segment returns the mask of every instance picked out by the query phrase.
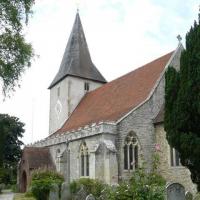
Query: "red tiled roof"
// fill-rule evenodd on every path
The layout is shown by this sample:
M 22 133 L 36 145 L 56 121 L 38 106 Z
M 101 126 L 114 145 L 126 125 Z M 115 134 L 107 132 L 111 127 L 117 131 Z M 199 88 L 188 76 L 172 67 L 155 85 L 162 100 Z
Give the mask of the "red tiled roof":
M 137 106 L 141 103 L 147 98 L 157 81 L 173 53 L 173 51 L 131 72 L 123 76 L 104 85 L 97 89 L 86 94 L 69 118 L 64 124 L 63 127 L 55 134 L 75 129 L 93 123 L 97 123 L 101 121 L 115 121 L 123 116 L 128 112 Z
M 52 160 L 49 150 L 49 148 L 45 147 L 25 147 L 23 151 L 23 159 L 24 159 L 28 162 L 29 166 L 29 168 L 36 169 L 46 167 L 44 168 L 49 168 L 54 169 L 55 167 Z

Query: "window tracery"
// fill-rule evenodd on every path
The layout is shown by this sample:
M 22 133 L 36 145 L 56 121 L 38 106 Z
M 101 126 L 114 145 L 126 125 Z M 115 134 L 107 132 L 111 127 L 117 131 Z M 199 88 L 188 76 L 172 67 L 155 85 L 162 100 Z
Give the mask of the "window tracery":
M 134 170 L 138 168 L 138 143 L 137 138 L 135 134 L 136 133 L 130 132 L 125 139 L 124 150 L 124 169 L 127 170 Z
M 81 144 L 80 151 L 80 168 L 81 176 L 89 176 L 89 155 L 88 148 L 85 142 Z

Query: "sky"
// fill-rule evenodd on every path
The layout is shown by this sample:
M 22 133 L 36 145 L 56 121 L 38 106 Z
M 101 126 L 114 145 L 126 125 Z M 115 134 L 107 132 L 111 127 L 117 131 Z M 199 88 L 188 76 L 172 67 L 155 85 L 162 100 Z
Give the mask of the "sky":
M 106 79 L 110 81 L 131 71 L 175 49 L 178 44 L 177 35 L 181 35 L 183 39 L 181 43 L 185 43 L 184 39 L 195 19 L 197 20 L 200 1 L 196 0 L 188 0 L 183 2 L 182 0 L 170 0 L 166 1 L 162 0 L 36 0 L 33 10 L 34 11 L 28 25 L 25 29 L 25 35 L 28 42 L 32 43 L 36 56 L 31 67 L 22 76 L 21 85 L 11 96 L 3 101 L 3 96 L 0 94 L 0 112 L 15 116 L 25 123 L 25 131 L 23 141 L 26 144 L 39 140 L 48 136 L 49 122 L 49 90 L 47 89 L 57 72 L 59 68 L 66 44 L 73 25 L 78 6 L 82 23 L 93 62 Z

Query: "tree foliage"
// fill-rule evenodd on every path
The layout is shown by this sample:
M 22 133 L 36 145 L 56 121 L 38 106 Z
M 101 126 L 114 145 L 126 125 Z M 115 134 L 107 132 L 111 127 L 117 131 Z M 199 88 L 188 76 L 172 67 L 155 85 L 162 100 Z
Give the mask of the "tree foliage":
M 19 139 L 21 138 L 23 133 L 24 133 L 24 123 L 20 122 L 18 118 L 9 116 L 10 115 L 4 114 L 0 114 L 0 182 L 4 182 L 6 183 L 10 182 L 12 177 L 10 177 L 11 175 L 16 176 L 16 170 L 18 161 L 19 162 L 21 155 L 21 145 L 23 144 L 21 140 Z
M 173 67 L 169 67 L 165 75 L 166 79 L 165 96 L 165 129 L 167 133 L 167 139 L 170 145 L 174 148 L 180 153 L 180 157 L 182 165 L 187 167 L 190 170 L 191 174 L 192 181 L 197 184 L 199 191 L 200 189 L 200 13 L 198 22 L 195 21 L 193 26 L 187 34 L 186 37 L 186 49 L 182 51 L 180 62 L 180 71 L 176 71 Z
M 31 9 L 33 4 L 34 4 L 34 0 L 1 0 L 0 3 L 0 78 L 2 82 L 3 92 L 5 96 L 7 92 L 14 90 L 15 86 L 17 86 L 20 78 L 25 69 L 31 65 L 31 59 L 34 55 L 33 50 L 31 44 L 26 43 L 23 33 L 23 29 L 24 25 L 28 23 L 28 20 L 31 13 Z
M 42 169 L 41 169 L 33 172 L 32 176 L 31 185 L 31 190 L 34 197 L 38 200 L 47 200 L 49 196 L 49 193 L 53 185 L 55 184 L 59 186 L 59 188 L 61 188 L 61 184 L 65 181 L 64 180 L 63 176 L 56 172 Z

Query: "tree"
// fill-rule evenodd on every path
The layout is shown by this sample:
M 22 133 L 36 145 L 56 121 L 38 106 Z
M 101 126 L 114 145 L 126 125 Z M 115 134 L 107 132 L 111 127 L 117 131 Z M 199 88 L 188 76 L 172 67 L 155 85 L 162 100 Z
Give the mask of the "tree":
M 20 122 L 18 118 L 9 116 L 10 115 L 4 114 L 0 114 L 0 182 L 3 180 L 1 180 L 2 178 L 5 182 L 9 182 L 11 179 L 10 174 L 11 176 L 14 172 L 13 176 L 16 176 L 16 173 L 17 165 L 21 157 L 21 145 L 23 145 L 23 142 L 19 139 L 22 138 L 22 134 L 24 133 L 24 123 Z
M 197 184 L 198 191 L 200 191 L 200 13 L 199 15 L 198 22 L 195 21 L 193 26 L 190 30 L 186 35 L 186 49 L 182 51 L 180 62 L 180 71 L 176 71 L 173 67 L 169 67 L 165 75 L 166 80 L 165 95 L 165 118 L 164 122 L 165 130 L 167 133 L 167 139 L 170 145 L 178 151 L 180 155 L 180 159 L 183 166 L 185 166 L 190 170 L 191 174 L 192 181 Z
M 2 83 L 3 94 L 6 95 L 9 91 L 13 91 L 15 87 L 19 84 L 19 80 L 21 76 L 25 69 L 31 65 L 31 59 L 34 55 L 33 50 L 31 44 L 26 43 L 23 33 L 23 29 L 24 25 L 28 23 L 28 20 L 31 13 L 31 9 L 33 4 L 34 4 L 34 0 L 1 0 L 0 3 L 0 79 Z

